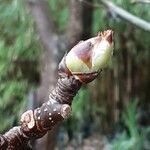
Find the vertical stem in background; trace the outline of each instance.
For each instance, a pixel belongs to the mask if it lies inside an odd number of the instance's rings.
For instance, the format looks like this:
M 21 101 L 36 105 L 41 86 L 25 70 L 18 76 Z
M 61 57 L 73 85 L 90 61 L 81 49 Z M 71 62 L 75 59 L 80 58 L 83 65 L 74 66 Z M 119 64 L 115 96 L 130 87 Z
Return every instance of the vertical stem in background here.
M 114 125 L 114 120 L 115 116 L 114 118 L 115 112 L 114 114 L 115 110 L 115 105 L 114 92 L 114 88 L 113 83 L 114 85 L 114 80 L 113 71 L 111 70 L 110 69 L 107 75 L 107 110 L 110 110 L 108 111 L 107 112 L 107 122 L 108 126 L 107 126 L 108 128 L 106 129 L 107 133 L 111 133 L 113 128 L 112 127 L 113 123 Z M 110 125 L 111 123 L 111 127 Z
M 131 58 L 131 54 L 130 52 L 131 48 L 129 44 L 129 42 L 132 42 L 128 40 L 128 38 L 129 36 L 132 40 L 132 30 L 130 31 L 126 31 L 123 35 L 122 33 L 120 37 L 121 44 L 119 44 L 123 47 L 121 48 L 122 50 L 122 60 L 121 58 L 122 64 L 122 69 L 120 73 L 121 73 L 121 78 L 123 79 L 120 84 L 120 91 L 122 99 L 121 99 L 119 104 L 120 110 L 123 110 L 125 105 L 129 103 L 131 100 L 132 81 L 131 67 L 132 63 Z M 129 34 L 126 34 L 127 33 Z
M 120 104 L 120 110 L 122 110 L 124 106 L 124 104 L 128 101 L 127 97 L 128 98 L 127 90 L 127 86 L 128 82 L 127 84 L 128 70 L 128 56 L 127 45 L 127 41 L 124 34 L 122 34 L 120 35 L 121 39 L 120 37 L 121 44 L 122 48 L 121 46 L 122 52 L 122 57 L 121 55 L 122 59 L 121 57 L 122 63 L 122 68 L 121 72 L 122 78 L 123 79 L 121 83 L 122 87 L 121 85 L 121 96 L 122 98 Z
M 131 78 L 131 61 L 132 63 L 131 58 L 129 53 L 129 49 L 127 49 L 127 55 L 128 53 L 127 58 L 127 80 L 126 78 L 127 83 L 126 88 L 127 94 L 127 98 L 126 98 L 129 103 L 131 100 L 131 91 L 132 87 L 131 83 L 132 85 Z
M 129 103 L 132 99 L 131 100 L 132 92 L 132 85 L 133 87 L 132 82 L 132 61 L 133 63 L 132 58 L 132 54 L 131 50 L 134 50 L 134 45 L 133 47 L 131 43 L 130 45 L 130 42 L 134 43 L 134 34 L 133 30 L 134 31 L 133 27 L 129 26 L 128 30 L 130 30 L 126 33 L 128 33 L 127 36 L 127 40 L 129 36 L 130 38 L 131 39 L 127 41 L 128 43 L 126 47 L 127 47 L 127 99 Z
M 115 123 L 119 121 L 119 110 L 118 106 L 120 97 L 119 96 L 119 71 L 118 67 L 119 69 L 117 58 L 116 56 L 114 60 L 114 67 L 115 65 L 114 69 L 113 73 L 114 71 L 114 103 L 115 101 L 114 111 L 115 115 L 114 113 L 114 119 Z
M 131 80 L 131 59 L 129 51 L 129 47 L 127 45 L 127 40 L 124 41 L 124 46 L 125 46 L 123 50 L 123 54 L 124 64 L 123 69 L 124 67 L 124 87 L 123 94 L 124 92 L 123 99 L 123 104 L 129 103 L 131 99 L 131 83 L 132 85 Z

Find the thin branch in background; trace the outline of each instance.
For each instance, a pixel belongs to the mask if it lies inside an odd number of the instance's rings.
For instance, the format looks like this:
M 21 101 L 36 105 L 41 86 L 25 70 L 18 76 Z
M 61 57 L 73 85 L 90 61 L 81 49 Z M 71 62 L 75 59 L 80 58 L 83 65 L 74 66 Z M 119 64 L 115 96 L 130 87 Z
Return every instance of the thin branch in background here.
M 150 4 L 150 0 L 135 0 L 131 1 L 131 3 L 141 3 Z
M 117 6 L 113 3 L 111 1 L 101 0 L 100 0 L 100 4 L 102 4 L 110 10 L 117 14 L 121 18 L 131 23 L 132 24 L 137 26 L 138 27 L 147 31 L 150 31 L 150 23 L 136 16 L 121 8 Z
M 140 28 L 147 31 L 150 31 L 150 23 L 130 13 L 122 8 L 121 8 L 117 6 L 113 3 L 110 1 L 104 0 L 100 0 L 100 2 L 98 5 L 97 3 L 93 5 L 92 3 L 88 2 L 85 0 L 80 0 L 84 3 L 91 6 L 92 8 L 92 6 L 95 7 L 101 7 L 101 5 L 103 5 L 107 8 L 113 12 L 121 18 L 125 20 L 134 25 L 135 25 Z M 146 2 L 150 2 L 149 0 L 145 1 L 147 0 L 144 1 Z

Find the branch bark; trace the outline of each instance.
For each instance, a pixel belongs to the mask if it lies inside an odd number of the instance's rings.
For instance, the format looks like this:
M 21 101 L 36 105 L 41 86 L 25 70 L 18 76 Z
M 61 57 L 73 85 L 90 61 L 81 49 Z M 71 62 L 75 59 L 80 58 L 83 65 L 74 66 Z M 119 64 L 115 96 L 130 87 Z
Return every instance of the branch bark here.
M 136 3 L 137 3 L 150 4 L 150 0 L 132 0 L 134 1 L 130 1 L 135 4 Z
M 72 76 L 70 77 L 63 77 L 59 78 L 56 86 L 49 96 L 49 100 L 47 102 L 43 103 L 41 107 L 37 108 L 34 110 L 29 110 L 22 114 L 21 119 L 21 126 L 18 126 L 11 129 L 3 135 L 0 136 L 0 149 L 3 150 L 7 149 L 8 150 L 17 150 L 24 149 L 22 150 L 28 149 L 27 144 L 29 140 L 39 138 L 43 136 L 47 133 L 47 131 L 52 129 L 58 122 L 63 120 L 69 117 L 71 111 L 71 107 L 70 107 L 74 96 L 75 96 L 77 92 L 80 88 L 82 84 L 79 80 L 77 80 Z
M 132 24 L 137 26 L 138 27 L 147 31 L 150 31 L 150 23 L 138 17 L 133 15 L 125 10 L 117 6 L 110 1 L 106 0 L 108 1 L 104 0 L 100 0 L 101 4 L 102 4 L 110 10 L 117 14 L 119 16 L 123 19 L 131 23 Z

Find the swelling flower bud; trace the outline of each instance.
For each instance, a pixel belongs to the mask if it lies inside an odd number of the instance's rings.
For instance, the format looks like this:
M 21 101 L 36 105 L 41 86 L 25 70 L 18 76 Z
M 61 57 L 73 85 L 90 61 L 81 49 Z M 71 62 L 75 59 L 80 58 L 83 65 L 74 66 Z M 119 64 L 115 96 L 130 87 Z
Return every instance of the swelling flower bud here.
M 61 73 L 66 73 L 64 74 L 72 75 L 77 79 L 78 79 L 82 82 L 89 82 L 93 80 L 96 76 L 100 70 L 101 70 L 106 66 L 110 59 L 112 55 L 113 51 L 114 44 L 113 39 L 113 32 L 112 30 L 108 30 L 98 34 L 98 36 L 88 39 L 89 40 L 79 42 L 79 43 L 72 48 L 68 54 L 64 57 L 59 66 L 59 69 Z

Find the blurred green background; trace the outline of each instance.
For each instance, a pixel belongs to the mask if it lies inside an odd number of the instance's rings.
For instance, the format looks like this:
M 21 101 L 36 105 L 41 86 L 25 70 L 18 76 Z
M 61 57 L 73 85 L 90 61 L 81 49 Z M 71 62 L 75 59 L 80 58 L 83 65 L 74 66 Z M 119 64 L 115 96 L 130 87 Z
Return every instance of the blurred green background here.
M 49 27 L 50 37 L 49 44 L 53 43 L 53 33 L 57 38 L 57 48 L 50 51 L 44 44 L 40 29 L 40 24 L 43 20 L 42 19 L 43 15 L 38 14 L 41 7 L 45 8 L 41 0 L 0 0 L 0 132 L 3 133 L 12 127 L 18 125 L 19 121 L 19 117 L 27 108 L 34 108 L 44 102 L 44 96 L 40 96 L 40 92 L 35 94 L 41 86 L 46 88 L 45 93 L 48 93 L 49 89 L 44 83 L 51 78 L 56 80 L 49 82 L 52 86 L 56 83 L 57 77 L 48 75 L 48 70 L 46 78 L 43 74 L 44 70 L 44 64 L 55 69 L 54 74 L 57 74 L 57 65 L 64 54 L 75 44 L 80 40 L 88 38 L 95 35 L 99 32 L 110 28 L 114 30 L 115 36 L 115 46 L 114 55 L 107 69 L 105 69 L 97 79 L 88 85 L 83 87 L 73 101 L 71 118 L 61 124 L 54 134 L 57 135 L 53 142 L 56 143 L 55 149 L 82 149 L 97 150 L 101 149 L 110 150 L 150 150 L 150 135 L 149 131 L 150 123 L 150 58 L 150 32 L 136 26 L 128 21 L 123 19 L 110 8 L 104 6 L 100 0 L 50 0 L 44 1 L 48 8 L 47 15 L 51 17 L 49 21 L 53 20 L 53 29 L 49 23 Z M 112 0 L 113 4 L 146 21 L 150 24 L 150 3 L 130 0 Z M 72 10 L 76 9 L 77 17 L 72 26 L 72 30 L 76 22 L 83 21 L 77 29 L 81 32 L 74 41 L 66 41 L 65 35 L 75 34 L 74 38 L 77 37 L 74 30 L 68 31 L 69 25 L 69 19 L 72 14 Z M 54 57 L 55 65 L 49 62 L 49 57 L 46 58 L 47 51 Z M 54 148 L 48 146 L 42 150 L 53 149 Z M 47 59 L 43 63 L 43 57 Z M 55 55 L 56 49 L 59 52 Z M 38 18 L 42 20 L 38 23 Z M 83 11 L 81 15 L 79 11 Z M 50 137 L 48 143 L 51 142 Z

